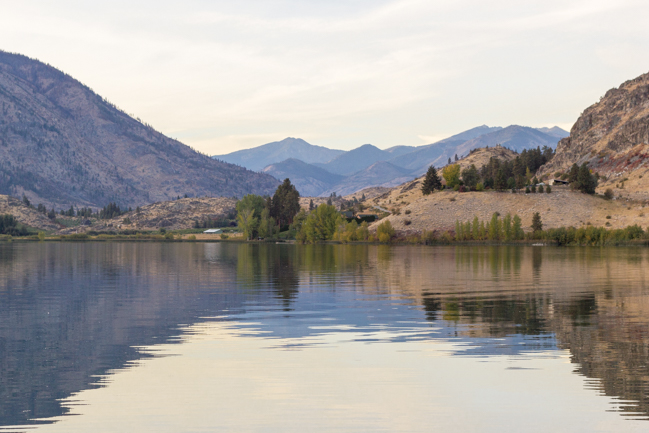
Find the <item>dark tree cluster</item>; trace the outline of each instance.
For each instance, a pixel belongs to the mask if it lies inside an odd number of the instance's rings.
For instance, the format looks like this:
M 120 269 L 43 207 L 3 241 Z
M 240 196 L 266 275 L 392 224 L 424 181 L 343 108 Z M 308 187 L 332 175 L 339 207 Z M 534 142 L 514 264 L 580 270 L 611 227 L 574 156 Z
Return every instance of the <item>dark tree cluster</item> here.
M 18 222 L 14 216 L 9 214 L 4 215 L 0 215 L 0 234 L 15 236 L 25 236 L 29 234 L 26 229 L 23 225 L 19 225 Z
M 121 215 L 125 212 L 115 203 L 111 202 L 103 208 L 103 209 L 99 211 L 98 218 L 101 219 L 110 219 Z
M 529 183 L 531 175 L 540 167 L 552 159 L 554 152 L 552 148 L 545 146 L 542 149 L 538 147 L 535 149 L 524 150 L 511 161 L 502 161 L 494 157 L 490 158 L 489 162 L 478 170 L 474 165 L 463 170 L 462 174 L 463 182 L 468 189 L 475 189 L 480 182 L 484 188 L 500 190 L 511 189 L 520 189 L 525 187 Z
M 579 166 L 575 163 L 571 167 L 568 174 L 568 180 L 572 188 L 588 194 L 594 194 L 598 184 L 598 180 L 595 174 L 591 173 L 586 162 Z

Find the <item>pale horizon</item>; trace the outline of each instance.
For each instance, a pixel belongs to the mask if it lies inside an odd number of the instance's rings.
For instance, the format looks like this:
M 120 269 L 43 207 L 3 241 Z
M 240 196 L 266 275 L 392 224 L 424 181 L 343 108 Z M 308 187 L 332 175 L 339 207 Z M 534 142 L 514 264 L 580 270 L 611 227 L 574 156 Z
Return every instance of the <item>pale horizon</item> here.
M 649 30 L 644 22 L 649 14 L 649 3 L 632 0 L 613 2 L 602 1 L 482 2 L 471 0 L 452 3 L 409 0 L 307 2 L 301 1 L 184 2 L 156 1 L 91 3 L 68 0 L 54 3 L 42 1 L 4 2 L 0 23 L 0 49 L 41 60 L 67 73 L 113 103 L 167 135 L 208 154 L 219 155 L 295 136 L 317 145 L 345 151 L 369 143 L 383 149 L 399 145 L 422 146 L 479 125 L 506 126 L 514 124 L 533 127 L 558 126 L 568 131 L 580 114 L 608 90 L 649 71 Z

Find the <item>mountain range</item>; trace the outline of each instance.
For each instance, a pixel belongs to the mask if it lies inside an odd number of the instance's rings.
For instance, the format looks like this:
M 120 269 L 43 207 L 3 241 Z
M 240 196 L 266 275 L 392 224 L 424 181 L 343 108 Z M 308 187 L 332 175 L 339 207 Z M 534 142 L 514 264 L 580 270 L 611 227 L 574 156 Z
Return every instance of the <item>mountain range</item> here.
M 513 125 L 504 128 L 481 125 L 429 145 L 417 146 L 396 146 L 383 150 L 368 143 L 349 151 L 336 150 L 312 145 L 301 139 L 289 138 L 250 149 L 212 157 L 219 160 L 242 165 L 250 170 L 259 170 L 278 179 L 290 178 L 303 196 L 346 195 L 370 187 L 380 186 L 391 187 L 421 175 L 432 165 L 439 167 L 446 165 L 449 159 L 454 160 L 456 156 L 467 155 L 474 149 L 499 145 L 517 152 L 527 149 L 546 146 L 555 148 L 559 140 L 570 135 L 560 127 L 546 128 L 535 128 Z
M 101 207 L 112 201 L 124 206 L 134 206 L 185 196 L 241 196 L 248 193 L 271 194 L 279 183 L 271 176 L 210 158 L 177 141 L 165 136 L 139 120 L 133 118 L 70 76 L 42 62 L 20 55 L 0 51 L 0 193 L 20 197 L 24 194 L 31 202 L 61 209 L 71 205 Z

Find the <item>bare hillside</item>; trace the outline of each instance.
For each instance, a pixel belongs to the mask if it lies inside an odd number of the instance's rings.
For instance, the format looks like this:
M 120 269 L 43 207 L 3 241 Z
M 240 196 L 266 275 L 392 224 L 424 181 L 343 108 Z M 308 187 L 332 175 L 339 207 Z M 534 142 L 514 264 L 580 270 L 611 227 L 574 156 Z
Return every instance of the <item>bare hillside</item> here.
M 134 119 L 73 78 L 50 66 L 24 56 L 0 51 L 0 193 L 20 197 L 24 193 L 34 204 L 43 203 L 49 208 L 68 209 L 71 205 L 101 207 L 113 201 L 122 206 L 135 206 L 174 198 L 178 196 L 241 196 L 248 193 L 270 194 L 279 182 L 270 176 L 216 160 L 196 152 L 187 146 L 158 132 L 138 119 Z
M 607 201 L 600 197 L 571 191 L 568 187 L 556 187 L 551 194 L 541 193 L 531 194 L 492 191 L 459 193 L 451 191 L 436 192 L 427 196 L 421 193 L 421 181 L 415 180 L 394 189 L 389 193 L 365 202 L 377 212 L 385 209 L 393 213 L 387 218 L 399 233 L 420 233 L 425 230 L 454 230 L 456 219 L 465 222 L 477 216 L 481 220 L 489 220 L 494 213 L 498 212 L 503 216 L 507 214 L 517 214 L 521 217 L 525 231 L 530 230 L 532 216 L 534 212 L 540 212 L 545 229 L 566 226 L 580 227 L 589 224 L 614 228 L 622 228 L 636 223 L 645 228 L 649 225 L 649 207 L 624 200 Z M 375 229 L 378 222 L 370 226 Z

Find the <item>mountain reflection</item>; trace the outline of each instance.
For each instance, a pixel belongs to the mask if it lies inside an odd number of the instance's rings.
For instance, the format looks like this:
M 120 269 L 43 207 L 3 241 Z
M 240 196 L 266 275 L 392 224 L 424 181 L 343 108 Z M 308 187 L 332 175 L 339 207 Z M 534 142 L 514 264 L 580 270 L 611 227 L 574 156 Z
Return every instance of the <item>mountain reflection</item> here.
M 633 415 L 649 416 L 649 294 L 646 280 L 647 250 L 637 249 L 598 249 L 520 247 L 447 247 L 335 245 L 177 244 L 131 243 L 0 244 L 0 425 L 26 424 L 65 413 L 59 400 L 81 390 L 102 385 L 101 378 L 145 355 L 135 348 L 178 340 L 182 327 L 218 316 L 244 317 L 252 311 L 277 311 L 286 316 L 328 306 L 327 314 L 338 315 L 339 323 L 354 325 L 402 320 L 417 314 L 440 328 L 435 338 L 461 339 L 476 349 L 458 355 L 491 356 L 501 354 L 502 346 L 490 346 L 489 339 L 522 336 L 533 342 L 524 346 L 509 344 L 508 353 L 534 350 L 569 349 L 576 372 L 589 378 L 602 392 L 626 402 L 619 409 Z M 289 321 L 291 328 L 266 323 L 275 337 L 328 331 Z M 387 300 L 397 313 L 377 313 L 376 300 Z

